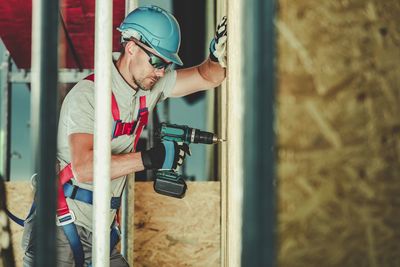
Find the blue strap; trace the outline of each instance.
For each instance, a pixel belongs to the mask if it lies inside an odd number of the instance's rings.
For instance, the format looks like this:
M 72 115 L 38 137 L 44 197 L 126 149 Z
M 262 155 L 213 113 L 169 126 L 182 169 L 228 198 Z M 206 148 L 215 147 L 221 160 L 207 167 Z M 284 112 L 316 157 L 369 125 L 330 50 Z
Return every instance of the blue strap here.
M 82 245 L 77 230 L 76 225 L 72 222 L 70 223 L 62 226 L 65 234 L 69 242 L 74 258 L 76 266 L 77 267 L 83 267 L 84 261 L 84 254 Z
M 76 266 L 79 267 L 83 266 L 84 260 L 84 254 L 81 242 L 76 227 L 74 223 L 69 223 L 71 224 L 64 225 L 63 228 L 65 234 L 70 244 L 74 257 Z M 89 190 L 81 188 L 70 183 L 65 183 L 63 186 L 65 196 L 88 204 L 93 204 L 93 192 Z M 110 235 L 110 256 L 112 251 L 116 245 L 119 241 L 119 231 L 117 227 L 113 224 Z M 118 209 L 121 204 L 121 197 L 112 197 L 111 202 L 111 209 Z M 92 266 L 91 262 L 88 266 Z
M 19 225 L 23 227 L 24 227 L 24 220 L 20 218 L 19 218 L 13 214 L 12 214 L 7 208 L 5 209 L 6 213 L 10 219 Z
M 64 191 L 65 197 L 66 197 L 80 201 L 89 204 L 93 205 L 93 192 L 89 190 L 81 188 L 75 185 L 73 185 L 69 183 L 65 183 L 63 187 L 64 187 Z M 121 204 L 121 197 L 112 197 L 111 199 L 111 203 L 110 205 L 111 209 L 116 209 L 120 208 Z
M 111 230 L 110 237 L 110 255 L 115 247 L 118 243 L 120 239 L 120 234 L 119 230 L 117 226 L 113 226 Z
M 27 219 L 34 213 L 36 206 L 34 201 L 31 206 L 30 210 L 25 220 L 19 218 L 13 214 L 6 208 L 6 213 L 11 220 L 12 220 L 19 225 L 23 227 L 24 227 L 24 223 L 26 219 Z
M 74 257 L 75 263 L 77 267 L 83 267 L 84 259 L 84 253 L 82 245 L 75 223 L 72 221 L 62 226 L 65 234 L 69 242 Z M 120 233 L 115 219 L 111 227 L 110 236 L 110 255 L 115 247 L 118 243 L 120 238 Z M 60 223 L 71 220 L 71 216 L 67 216 L 61 219 L 60 218 Z M 91 262 L 88 266 L 92 266 Z
M 175 156 L 175 149 L 174 142 L 170 141 L 163 141 L 162 144 L 164 145 L 165 149 L 165 159 L 163 164 L 162 169 L 172 169 L 173 163 Z

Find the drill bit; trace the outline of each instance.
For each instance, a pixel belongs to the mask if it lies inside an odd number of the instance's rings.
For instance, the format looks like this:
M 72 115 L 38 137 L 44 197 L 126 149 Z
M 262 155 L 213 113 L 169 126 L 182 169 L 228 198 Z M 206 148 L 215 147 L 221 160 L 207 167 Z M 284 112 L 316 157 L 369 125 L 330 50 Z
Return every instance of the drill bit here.
M 219 138 L 218 137 L 214 135 L 212 140 L 214 144 L 217 143 L 221 143 L 227 141 L 225 139 Z

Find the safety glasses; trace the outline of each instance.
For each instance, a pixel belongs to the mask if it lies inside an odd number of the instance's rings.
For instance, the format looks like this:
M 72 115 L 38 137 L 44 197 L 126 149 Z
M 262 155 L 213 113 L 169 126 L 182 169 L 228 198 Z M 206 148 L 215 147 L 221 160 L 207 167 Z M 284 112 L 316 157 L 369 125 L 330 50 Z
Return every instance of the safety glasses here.
M 137 42 L 135 42 L 149 57 L 149 62 L 154 68 L 159 69 L 169 70 L 172 65 L 172 62 L 167 62 L 163 59 L 158 56 L 147 50 L 143 47 Z

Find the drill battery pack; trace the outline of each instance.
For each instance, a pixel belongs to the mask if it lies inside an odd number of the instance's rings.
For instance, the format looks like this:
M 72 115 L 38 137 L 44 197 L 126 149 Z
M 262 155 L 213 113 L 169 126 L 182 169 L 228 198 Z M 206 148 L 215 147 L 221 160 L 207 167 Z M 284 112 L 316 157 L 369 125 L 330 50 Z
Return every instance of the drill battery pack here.
M 157 171 L 153 186 L 155 191 L 160 194 L 172 197 L 179 198 L 183 198 L 185 195 L 187 188 L 187 186 L 184 180 L 182 175 L 180 175 L 174 171 L 172 170 L 167 170 L 169 171 L 162 170 L 164 171 Z

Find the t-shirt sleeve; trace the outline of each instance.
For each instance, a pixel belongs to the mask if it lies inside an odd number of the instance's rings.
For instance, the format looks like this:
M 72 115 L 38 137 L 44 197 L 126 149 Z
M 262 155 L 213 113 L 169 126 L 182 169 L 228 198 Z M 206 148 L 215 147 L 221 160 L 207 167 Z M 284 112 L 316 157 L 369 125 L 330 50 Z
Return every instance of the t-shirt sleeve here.
M 67 96 L 66 103 L 66 110 L 67 112 L 66 117 L 67 135 L 74 133 L 88 133 L 93 134 L 94 130 L 94 93 L 93 84 L 85 80 L 86 87 L 82 86 L 78 86 L 72 90 Z

